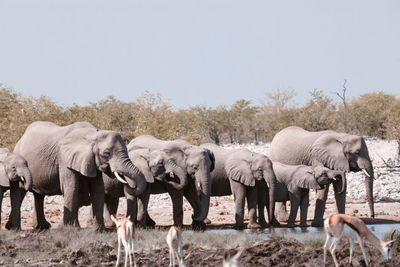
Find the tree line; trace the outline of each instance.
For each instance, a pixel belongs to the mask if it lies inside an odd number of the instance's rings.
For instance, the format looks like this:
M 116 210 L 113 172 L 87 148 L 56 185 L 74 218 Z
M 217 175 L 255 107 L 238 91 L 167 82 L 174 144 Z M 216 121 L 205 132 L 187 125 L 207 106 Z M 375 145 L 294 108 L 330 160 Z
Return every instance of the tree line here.
M 345 94 L 327 95 L 321 90 L 312 90 L 307 101 L 301 105 L 295 105 L 291 101 L 295 95 L 294 91 L 277 89 L 268 93 L 257 104 L 242 98 L 230 106 L 224 105 L 213 107 L 198 105 L 183 109 L 178 109 L 163 99 L 160 95 L 146 92 L 132 102 L 123 102 L 111 96 L 97 102 L 82 106 L 75 104 L 66 107 L 58 104 L 48 97 L 25 97 L 15 91 L 0 85 L 0 147 L 13 148 L 29 124 L 37 120 L 51 121 L 59 125 L 67 125 L 76 121 L 88 121 L 98 128 L 118 131 L 127 142 L 140 135 L 149 134 L 161 139 L 173 139 L 180 138 L 195 144 L 207 142 L 213 142 L 217 144 L 228 143 L 269 142 L 277 132 L 288 126 L 296 125 L 311 131 L 319 131 L 328 129 L 367 136 L 375 136 L 382 139 L 391 139 L 400 140 L 400 99 L 394 95 L 378 91 L 361 95 L 350 99 L 344 98 Z

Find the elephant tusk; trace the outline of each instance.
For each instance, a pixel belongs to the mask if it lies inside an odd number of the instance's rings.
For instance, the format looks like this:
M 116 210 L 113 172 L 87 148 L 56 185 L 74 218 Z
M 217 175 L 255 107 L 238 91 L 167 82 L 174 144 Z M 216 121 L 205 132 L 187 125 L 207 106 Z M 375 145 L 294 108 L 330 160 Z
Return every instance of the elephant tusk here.
M 20 178 L 23 183 L 25 183 L 26 180 L 25 179 L 22 175 Z
M 127 184 L 127 181 L 122 178 L 118 173 L 118 172 L 115 171 L 114 174 L 118 180 L 122 183 Z
M 169 174 L 169 176 L 170 178 L 174 178 L 175 177 L 173 172 L 171 171 Z
M 201 186 L 200 182 L 197 182 L 198 189 L 199 188 L 201 188 Z
M 337 181 L 337 180 L 334 176 L 332 179 L 336 181 Z
M 364 169 L 362 169 L 362 171 L 366 177 L 367 176 L 369 179 L 370 177 L 370 176 L 366 170 Z

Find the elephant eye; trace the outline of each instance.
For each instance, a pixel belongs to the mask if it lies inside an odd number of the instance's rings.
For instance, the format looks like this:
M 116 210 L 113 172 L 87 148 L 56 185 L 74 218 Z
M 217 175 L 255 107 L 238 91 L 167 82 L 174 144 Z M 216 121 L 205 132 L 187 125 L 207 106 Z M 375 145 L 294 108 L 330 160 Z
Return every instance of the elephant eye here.
M 111 154 L 110 151 L 107 150 L 103 152 L 103 156 L 107 158 L 109 158 Z
M 259 166 L 258 171 L 262 171 L 262 168 L 260 167 Z

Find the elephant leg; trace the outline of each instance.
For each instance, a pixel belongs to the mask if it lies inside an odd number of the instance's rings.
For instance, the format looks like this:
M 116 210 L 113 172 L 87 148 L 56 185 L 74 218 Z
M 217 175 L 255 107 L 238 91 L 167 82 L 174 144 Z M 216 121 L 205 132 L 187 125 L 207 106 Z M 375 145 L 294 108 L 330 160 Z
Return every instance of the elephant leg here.
M 302 197 L 300 203 L 300 226 L 303 227 L 307 227 L 307 222 L 306 224 L 308 210 L 309 200 L 309 193 L 308 193 L 303 196 Z
M 97 230 L 103 231 L 105 228 L 103 215 L 104 207 L 104 183 L 101 175 L 97 177 L 89 179 L 89 188 L 91 203 L 92 205 L 93 217 L 95 220 L 95 226 Z
M 63 225 L 73 225 L 75 221 L 77 215 L 79 195 L 79 184 L 80 182 L 75 172 L 68 168 L 64 167 L 60 167 L 60 182 L 63 195 L 64 199 L 64 204 Z
M 336 202 L 337 212 L 340 213 L 344 214 L 345 213 L 346 195 L 346 187 L 344 190 L 341 194 L 338 193 L 340 189 L 333 186 L 334 190 L 335 198 Z
M 295 225 L 294 223 L 297 216 L 299 206 L 300 202 L 300 198 L 298 196 L 290 195 L 290 203 L 291 205 L 289 217 L 287 225 L 287 227 L 294 227 Z
M 176 192 L 176 190 L 170 190 L 169 193 L 172 201 L 173 209 L 173 216 L 174 226 L 178 226 L 179 227 L 183 226 L 183 192 L 181 191 Z
M 115 226 L 115 223 L 111 220 L 111 216 L 112 214 L 115 218 L 116 217 L 119 203 L 119 199 L 117 196 L 117 198 L 109 196 L 105 196 L 104 208 L 103 213 L 104 223 L 106 227 L 111 227 Z
M 48 229 L 52 226 L 51 225 L 45 218 L 44 211 L 44 199 L 45 195 L 42 195 L 35 192 L 33 192 L 35 205 L 34 206 L 33 225 L 35 229 L 42 230 Z
M 10 190 L 11 210 L 10 215 L 7 223 L 6 224 L 6 228 L 9 230 L 20 230 L 21 228 L 21 214 L 20 210 L 23 198 L 24 198 L 25 194 L 25 190 L 20 189 L 19 187 L 19 183 L 17 182 L 11 182 L 10 185 Z
M 258 223 L 262 228 L 266 228 L 268 225 L 265 219 L 265 215 L 264 210 L 265 212 L 265 207 L 268 207 L 269 205 L 269 200 L 267 188 L 262 186 L 257 186 L 257 197 L 258 217 Z
M 318 227 L 322 227 L 323 225 L 323 219 L 325 208 L 326 200 L 328 195 L 329 189 L 329 184 L 324 186 L 326 187 L 325 188 L 320 190 L 317 190 L 317 196 L 315 208 L 314 218 L 312 224 L 312 226 Z
M 153 220 L 154 224 L 148 224 L 148 217 L 149 219 L 148 210 L 148 205 L 150 197 L 151 187 L 150 189 L 151 185 L 149 183 L 144 193 L 140 195 L 137 199 L 137 208 L 138 206 L 137 215 L 137 221 L 138 225 L 140 225 L 144 227 L 149 227 L 154 228 L 155 224 Z M 152 221 L 151 217 L 150 220 Z
M 0 231 L 1 229 L 1 217 L 2 205 L 3 195 L 6 190 L 4 187 L 0 186 Z
M 202 221 L 195 221 L 194 218 L 196 218 L 200 215 L 201 209 L 200 200 L 198 196 L 197 191 L 195 187 L 194 181 L 192 178 L 183 193 L 183 194 L 190 204 L 193 210 L 192 219 L 192 228 L 195 230 L 205 230 L 206 228 L 206 224 Z
M 240 230 L 244 229 L 245 228 L 244 219 L 244 209 L 245 205 L 246 189 L 243 185 L 235 181 L 230 180 L 231 188 L 232 191 L 234 196 L 235 208 L 235 223 L 234 228 Z
M 126 216 L 130 216 L 131 220 L 136 224 L 137 224 L 137 197 L 129 193 L 129 189 L 125 186 L 124 187 L 124 193 L 126 197 L 127 201 L 127 207 Z
M 276 217 L 279 221 L 283 222 L 288 221 L 289 215 L 287 211 L 286 205 L 286 201 L 282 202 L 276 202 Z
M 257 212 L 256 212 L 258 196 L 257 195 L 257 188 L 256 186 L 254 187 L 247 187 L 246 190 L 246 196 L 248 209 L 249 223 L 247 226 L 247 228 L 251 229 L 255 229 L 260 228 L 260 226 L 257 222 Z

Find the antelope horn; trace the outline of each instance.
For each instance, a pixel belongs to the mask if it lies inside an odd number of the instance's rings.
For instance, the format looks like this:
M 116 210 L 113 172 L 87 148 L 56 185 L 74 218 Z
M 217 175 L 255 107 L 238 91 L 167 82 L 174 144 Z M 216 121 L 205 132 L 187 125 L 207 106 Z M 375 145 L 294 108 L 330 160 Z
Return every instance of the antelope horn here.
M 115 171 L 114 174 L 118 180 L 122 183 L 127 184 L 127 181 L 122 178 L 118 173 L 118 172 Z

